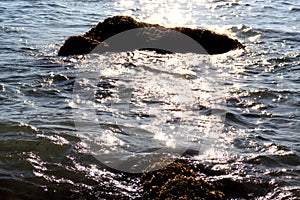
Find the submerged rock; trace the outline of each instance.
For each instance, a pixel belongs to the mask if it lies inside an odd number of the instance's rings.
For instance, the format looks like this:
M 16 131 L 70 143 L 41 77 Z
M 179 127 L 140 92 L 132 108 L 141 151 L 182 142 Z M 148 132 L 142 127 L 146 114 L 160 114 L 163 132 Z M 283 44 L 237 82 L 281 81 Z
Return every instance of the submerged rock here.
M 83 35 L 76 36 L 72 36 L 68 38 L 60 49 L 58 53 L 59 56 L 67 56 L 72 55 L 87 54 L 91 52 L 98 44 L 102 44 L 102 42 L 115 35 L 122 32 L 138 28 L 160 28 L 168 31 L 179 32 L 186 35 L 194 40 L 199 44 L 210 54 L 219 54 L 227 52 L 231 50 L 239 48 L 243 48 L 243 46 L 238 40 L 227 37 L 229 36 L 218 34 L 208 30 L 185 28 L 184 27 L 166 28 L 157 24 L 152 24 L 141 22 L 139 22 L 128 16 L 116 16 L 105 19 L 103 22 L 99 22 L 97 26 L 94 27 Z M 142 39 L 147 42 L 149 42 L 149 33 L 141 32 L 136 32 L 136 38 L 141 40 Z M 178 38 L 175 37 L 171 38 L 167 34 L 168 42 L 175 44 L 178 43 Z M 161 41 L 160 39 L 156 38 L 158 45 Z M 187 53 L 190 50 L 186 50 Z M 153 38 L 151 36 L 151 41 Z

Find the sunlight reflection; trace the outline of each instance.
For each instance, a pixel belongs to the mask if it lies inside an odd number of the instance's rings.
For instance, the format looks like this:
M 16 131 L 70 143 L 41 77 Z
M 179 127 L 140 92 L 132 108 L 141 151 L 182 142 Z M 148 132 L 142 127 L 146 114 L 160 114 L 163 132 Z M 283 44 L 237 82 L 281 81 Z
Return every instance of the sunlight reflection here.
M 119 163 L 130 157 L 136 159 L 136 156 L 149 156 L 149 150 L 157 152 L 167 152 L 170 159 L 181 154 L 189 147 L 201 153 L 215 145 L 222 131 L 224 123 L 224 111 L 221 106 L 224 99 L 224 95 L 222 82 L 218 82 L 219 72 L 211 65 L 209 57 L 193 54 L 186 54 L 158 55 L 154 52 L 140 51 L 134 51 L 129 54 L 106 54 L 110 57 L 92 57 L 97 59 L 91 60 L 81 63 L 83 66 L 82 70 L 93 71 L 93 66 L 100 73 L 90 78 L 100 78 L 104 84 L 99 85 L 97 81 L 78 81 L 78 90 L 82 96 L 81 84 L 88 85 L 89 91 L 79 99 L 79 103 L 85 100 L 87 96 L 91 96 L 93 100 L 101 99 L 100 104 L 92 105 L 85 103 L 81 113 L 75 117 L 85 114 L 80 120 L 86 120 L 86 118 L 93 120 L 87 128 L 80 126 L 82 134 L 86 137 L 86 141 L 92 145 L 91 151 L 98 159 L 112 167 L 124 166 Z M 130 167 L 122 170 L 128 171 L 136 170 Z M 134 166 L 144 167 L 141 162 Z M 90 128 L 95 125 L 99 127 L 92 130 Z M 74 93 L 76 103 L 78 93 Z M 103 95 L 94 96 L 95 93 Z M 110 68 L 104 63 L 109 63 Z M 109 84 L 112 79 L 114 84 Z M 97 88 L 96 93 L 93 88 Z M 85 67 L 87 63 L 89 68 Z
M 102 135 L 101 134 L 100 141 L 105 143 L 109 145 L 109 146 L 113 146 L 116 145 L 120 146 L 124 145 L 124 142 L 115 136 L 113 132 L 111 131 L 107 131 L 109 130 L 105 131 Z
M 149 0 L 140 0 L 136 2 L 128 0 L 122 0 L 115 3 L 115 7 L 124 10 L 125 7 L 125 12 L 121 14 L 129 15 L 133 14 L 132 8 L 139 9 L 144 13 L 144 16 L 139 16 L 139 20 L 146 21 L 150 23 L 156 23 L 164 25 L 171 27 L 180 26 L 188 24 L 192 24 L 192 14 L 191 10 L 193 5 L 190 1 L 182 0 L 176 1 L 170 0 L 166 0 L 155 3 Z

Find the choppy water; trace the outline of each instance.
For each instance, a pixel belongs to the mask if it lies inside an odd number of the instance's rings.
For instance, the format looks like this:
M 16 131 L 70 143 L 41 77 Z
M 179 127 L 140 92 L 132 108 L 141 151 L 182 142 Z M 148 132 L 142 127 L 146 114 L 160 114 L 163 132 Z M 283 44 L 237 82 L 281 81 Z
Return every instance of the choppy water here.
M 142 194 L 139 184 L 139 176 L 107 169 L 94 154 L 114 153 L 123 156 L 122 151 L 135 152 L 138 159 L 161 147 L 188 146 L 190 152 L 199 152 L 188 157 L 192 162 L 199 162 L 214 170 L 224 172 L 234 180 L 261 182 L 266 182 L 270 185 L 264 196 L 253 195 L 261 199 L 297 199 L 300 195 L 300 91 L 299 87 L 300 81 L 300 5 L 298 1 L 213 1 L 165 1 L 160 5 L 147 1 L 29 1 L 2 1 L 0 3 L 0 33 L 1 37 L 0 56 L 0 199 L 89 198 L 140 198 Z M 207 28 L 236 37 L 246 46 L 246 50 L 239 50 L 220 55 L 208 56 L 175 54 L 171 55 L 159 55 L 152 52 L 138 52 L 106 54 L 101 57 L 67 58 L 56 56 L 59 47 L 69 35 L 82 34 L 104 18 L 120 14 L 132 15 L 139 20 L 173 26 L 186 26 Z M 82 114 L 94 113 L 101 125 L 96 129 L 85 126 L 86 132 L 80 131 L 79 124 L 83 119 L 79 112 L 78 103 L 74 97 L 74 85 L 95 88 L 95 101 L 91 103 L 93 111 Z M 100 70 L 99 82 L 86 82 L 77 75 Z M 130 103 L 121 96 L 127 91 L 131 91 Z M 111 63 L 109 68 L 99 63 Z M 124 160 L 134 158 L 124 154 Z M 212 174 L 211 179 L 223 178 Z M 96 146 L 89 150 L 88 144 Z M 200 61 L 205 58 L 209 64 Z M 99 130 L 99 137 L 93 130 Z M 94 152 L 99 148 L 104 152 Z

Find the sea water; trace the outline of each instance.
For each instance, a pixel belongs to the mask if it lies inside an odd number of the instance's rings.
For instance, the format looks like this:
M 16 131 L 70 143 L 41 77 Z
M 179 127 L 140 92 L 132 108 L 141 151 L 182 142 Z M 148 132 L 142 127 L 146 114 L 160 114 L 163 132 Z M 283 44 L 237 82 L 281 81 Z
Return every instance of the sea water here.
M 0 0 L 0 33 L 1 37 L 0 62 L 0 199 L 87 198 L 142 198 L 138 176 L 124 172 L 139 172 L 142 159 L 152 159 L 159 151 L 174 159 L 181 157 L 184 149 L 190 162 L 200 163 L 213 170 L 225 172 L 227 177 L 242 182 L 269 183 L 264 196 L 253 194 L 256 199 L 297 199 L 300 195 L 300 110 L 300 46 L 300 5 L 298 1 L 262 1 L 256 0 L 162 1 L 158 3 L 150 1 L 77 1 L 73 0 L 59 1 L 8 1 Z M 226 34 L 241 41 L 247 48 L 218 55 L 170 54 L 164 55 L 146 51 L 137 51 L 73 57 L 58 57 L 57 53 L 67 36 L 82 34 L 104 19 L 115 15 L 129 15 L 138 20 L 172 27 L 181 26 L 203 28 Z M 80 104 L 85 97 L 82 88 L 90 88 L 90 95 L 94 94 L 92 102 Z M 93 79 L 81 76 L 88 73 L 97 74 Z M 84 124 L 84 132 L 80 123 L 87 119 L 93 124 Z M 212 180 L 222 178 L 216 174 L 208 177 Z M 108 171 L 107 166 L 117 169 Z

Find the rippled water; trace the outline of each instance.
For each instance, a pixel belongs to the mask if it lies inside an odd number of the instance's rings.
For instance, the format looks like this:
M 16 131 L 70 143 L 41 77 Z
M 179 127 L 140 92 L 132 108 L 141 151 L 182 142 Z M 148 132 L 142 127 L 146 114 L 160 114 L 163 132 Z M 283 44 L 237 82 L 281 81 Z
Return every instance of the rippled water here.
M 138 159 L 160 148 L 187 147 L 190 163 L 200 163 L 217 172 L 226 172 L 207 176 L 211 179 L 219 179 L 225 176 L 244 182 L 265 182 L 269 184 L 264 196 L 253 194 L 257 199 L 297 199 L 300 195 L 300 135 L 300 93 L 299 89 L 300 77 L 300 26 L 300 6 L 298 1 L 215 1 L 164 1 L 160 4 L 155 4 L 151 1 L 68 1 L 0 1 L 1 18 L 0 75 L 0 199 L 85 198 L 142 198 L 138 175 L 109 170 L 97 155 L 114 152 L 118 159 Z M 159 55 L 155 53 L 138 51 L 123 53 L 106 54 L 101 57 L 68 58 L 56 56 L 60 46 L 69 35 L 82 34 L 107 17 L 119 14 L 131 15 L 140 20 L 170 26 L 185 26 L 205 28 L 228 34 L 240 40 L 246 46 L 246 50 L 237 50 L 221 55 L 208 56 L 188 54 Z M 96 116 L 102 126 L 82 132 L 77 124 L 83 120 L 82 115 L 76 115 L 79 105 L 74 93 L 74 86 L 81 84 L 92 87 L 95 94 L 91 113 Z M 100 78 L 89 83 L 83 81 L 79 75 L 96 71 Z M 177 151 L 171 151 L 168 156 L 180 157 Z M 125 155 L 124 151 L 137 153 L 137 157 Z M 129 90 L 133 96 L 121 97 Z M 110 63 L 109 69 L 100 63 Z

